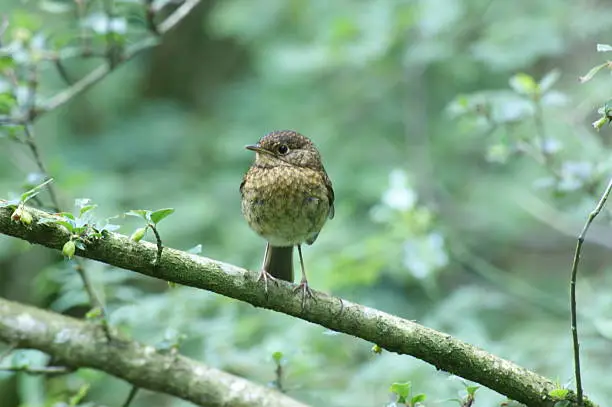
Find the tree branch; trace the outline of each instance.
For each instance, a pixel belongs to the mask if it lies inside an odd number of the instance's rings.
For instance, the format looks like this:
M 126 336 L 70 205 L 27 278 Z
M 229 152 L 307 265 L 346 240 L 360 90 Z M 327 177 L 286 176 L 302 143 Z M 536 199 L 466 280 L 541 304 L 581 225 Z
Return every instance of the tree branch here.
M 76 249 L 78 255 L 157 278 L 211 291 L 261 307 L 288 314 L 333 330 L 355 336 L 376 344 L 389 351 L 413 356 L 429 363 L 440 369 L 479 383 L 512 399 L 533 407 L 553 407 L 556 401 L 548 393 L 558 387 L 553 381 L 443 333 L 380 311 L 343 300 L 315 291 L 317 301 L 311 301 L 303 311 L 300 299 L 293 294 L 293 285 L 282 281 L 266 296 L 262 285 L 258 283 L 256 273 L 232 265 L 165 247 L 159 263 L 153 264 L 157 254 L 157 246 L 147 242 L 133 242 L 126 236 L 106 232 L 105 237 L 89 244 L 85 250 Z M 39 219 L 52 216 L 36 209 L 26 207 L 33 217 L 33 223 L 26 225 L 10 220 L 12 209 L 5 207 L 0 209 L 0 233 L 12 236 L 59 250 L 70 237 L 69 232 L 59 225 L 52 223 L 39 223 Z M 568 397 L 570 407 L 575 405 L 576 395 L 570 391 Z M 584 406 L 594 406 L 590 401 L 585 400 Z
M 72 99 L 77 95 L 88 89 L 100 81 L 113 71 L 120 64 L 133 58 L 145 50 L 158 44 L 159 40 L 157 36 L 153 37 L 148 37 L 129 47 L 116 64 L 105 64 L 100 66 L 78 81 L 71 86 L 60 92 L 35 109 L 32 115 L 36 118 L 63 105 Z M 186 0 L 174 12 L 158 25 L 157 30 L 159 34 L 164 34 L 172 29 L 195 7 L 199 4 L 201 0 Z
M 255 406 L 278 407 L 307 407 L 279 392 L 252 383 L 247 380 L 207 366 L 179 355 L 157 351 L 151 346 L 121 338 L 115 332 L 110 343 L 101 329 L 96 325 L 29 306 L 13 302 L 0 298 L 0 340 L 15 344 L 19 347 L 37 349 L 52 355 L 71 367 L 85 367 L 98 369 L 125 380 L 138 387 L 166 393 L 187 400 L 204 407 L 250 407 Z

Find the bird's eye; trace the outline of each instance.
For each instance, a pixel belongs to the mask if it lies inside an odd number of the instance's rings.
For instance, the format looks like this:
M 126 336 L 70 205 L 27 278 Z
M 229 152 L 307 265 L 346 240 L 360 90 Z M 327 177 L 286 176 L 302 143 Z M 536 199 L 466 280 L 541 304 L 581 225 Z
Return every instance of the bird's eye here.
M 282 144 L 278 146 L 277 150 L 279 154 L 284 155 L 288 153 L 289 149 L 287 145 L 283 144 Z

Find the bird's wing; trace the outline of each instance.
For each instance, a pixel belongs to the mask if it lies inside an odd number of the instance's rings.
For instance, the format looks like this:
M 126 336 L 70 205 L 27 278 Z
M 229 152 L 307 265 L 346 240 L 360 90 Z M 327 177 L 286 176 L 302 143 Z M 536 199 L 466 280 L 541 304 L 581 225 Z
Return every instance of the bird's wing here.
M 324 181 L 326 186 L 329 204 L 330 208 L 328 217 L 330 218 L 328 219 L 333 219 L 335 212 L 334 204 L 335 196 L 331 181 L 328 176 L 326 172 L 325 173 Z

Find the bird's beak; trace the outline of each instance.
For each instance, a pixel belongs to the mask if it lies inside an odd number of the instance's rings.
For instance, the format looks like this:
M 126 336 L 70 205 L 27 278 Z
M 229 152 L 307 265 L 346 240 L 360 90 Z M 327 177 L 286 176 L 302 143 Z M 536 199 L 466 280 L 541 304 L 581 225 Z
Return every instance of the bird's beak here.
M 254 145 L 249 145 L 245 146 L 246 149 L 257 152 L 258 153 L 264 153 L 264 154 L 268 153 L 268 151 L 261 147 L 260 144 L 252 144 Z

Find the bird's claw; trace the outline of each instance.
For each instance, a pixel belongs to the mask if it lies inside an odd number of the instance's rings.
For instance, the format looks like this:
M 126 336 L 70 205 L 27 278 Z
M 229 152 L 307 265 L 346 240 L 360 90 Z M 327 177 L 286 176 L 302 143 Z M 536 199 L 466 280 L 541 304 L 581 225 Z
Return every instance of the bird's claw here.
M 277 287 L 278 285 L 278 280 L 265 270 L 262 269 L 257 280 L 258 282 L 262 280 L 263 280 L 264 284 L 264 289 L 266 296 L 268 293 L 268 281 L 272 281 Z
M 307 281 L 306 280 L 302 280 L 293 290 L 294 294 L 301 290 L 302 296 L 302 310 L 306 309 L 305 308 L 306 299 L 308 298 L 313 300 L 316 301 L 316 298 L 313 291 L 310 288 Z

